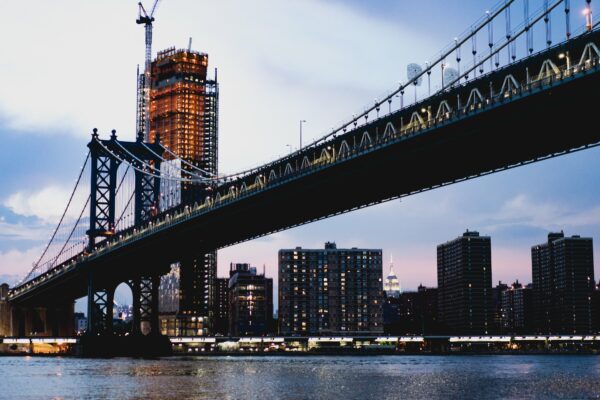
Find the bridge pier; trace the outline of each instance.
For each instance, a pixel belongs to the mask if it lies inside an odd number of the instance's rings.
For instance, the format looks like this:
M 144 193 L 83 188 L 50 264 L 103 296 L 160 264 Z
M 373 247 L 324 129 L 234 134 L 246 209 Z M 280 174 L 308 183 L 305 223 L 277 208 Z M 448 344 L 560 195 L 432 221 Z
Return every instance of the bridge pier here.
M 140 356 L 162 356 L 171 354 L 171 345 L 168 337 L 160 335 L 158 312 L 158 290 L 161 276 L 157 274 L 146 276 L 137 277 L 126 282 L 130 286 L 133 297 L 133 317 L 131 334 L 124 336 L 116 336 L 112 328 L 114 291 L 117 285 L 96 284 L 93 274 L 90 274 L 88 285 L 88 332 L 81 340 L 77 354 L 87 357 Z

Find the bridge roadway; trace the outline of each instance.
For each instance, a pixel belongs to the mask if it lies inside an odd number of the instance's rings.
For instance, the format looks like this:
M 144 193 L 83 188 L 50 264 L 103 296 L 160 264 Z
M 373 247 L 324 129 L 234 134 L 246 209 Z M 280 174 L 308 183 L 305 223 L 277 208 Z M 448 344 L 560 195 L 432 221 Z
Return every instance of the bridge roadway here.
M 600 102 L 600 70 L 597 51 L 600 34 L 596 31 L 583 35 L 436 95 L 417 104 L 360 125 L 350 124 L 347 133 L 314 145 L 249 173 L 236 181 L 215 188 L 215 196 L 186 209 L 174 210 L 159 216 L 150 224 L 119 233 L 88 255 L 82 255 L 13 290 L 9 298 L 12 303 L 29 305 L 47 304 L 49 300 L 60 302 L 85 296 L 89 273 L 93 272 L 96 280 L 115 285 L 149 271 L 160 273 L 168 271 L 169 263 L 306 223 L 382 202 L 599 144 L 598 109 Z

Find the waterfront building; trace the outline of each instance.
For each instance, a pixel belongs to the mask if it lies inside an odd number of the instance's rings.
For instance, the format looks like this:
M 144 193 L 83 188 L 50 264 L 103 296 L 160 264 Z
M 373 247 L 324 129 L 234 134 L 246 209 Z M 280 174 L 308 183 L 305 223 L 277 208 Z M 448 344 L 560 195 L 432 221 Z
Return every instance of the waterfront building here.
M 265 277 L 264 270 L 262 274 L 257 274 L 256 268 L 244 263 L 230 263 L 230 276 L 228 285 L 229 299 L 229 335 L 234 336 L 257 336 L 269 334 L 269 330 L 273 313 L 273 279 Z
M 491 272 L 491 240 L 489 236 L 481 236 L 476 232 L 467 230 L 461 237 L 437 246 L 438 303 L 439 321 L 450 334 L 475 334 L 482 335 L 491 333 L 493 326 L 493 317 Z
M 583 238 L 577 235 L 565 237 L 562 231 L 558 233 L 549 233 L 547 242 L 531 247 L 532 266 L 534 313 L 535 328 L 536 332 L 544 334 L 584 334 L 593 332 L 595 323 L 594 309 L 593 305 L 594 285 L 593 243 L 592 238 Z
M 332 334 L 355 335 L 369 335 L 383 333 L 382 249 L 338 249 L 335 243 L 328 242 L 323 249 L 304 249 L 300 247 L 293 249 L 283 249 L 279 251 L 279 326 L 281 335 L 321 335 Z
M 162 144 L 172 152 L 164 154 L 168 162 L 163 164 L 161 168 L 168 169 L 171 175 L 178 173 L 183 177 L 190 177 L 189 171 L 197 174 L 202 170 L 214 175 L 218 173 L 218 99 L 219 93 L 216 72 L 213 80 L 208 77 L 208 55 L 190 49 L 180 50 L 170 48 L 159 52 L 151 65 L 150 105 L 149 110 L 150 128 L 149 137 L 151 142 L 159 137 Z M 201 335 L 210 333 L 212 321 L 215 310 L 213 304 L 217 263 L 217 251 L 199 251 L 195 257 L 173 264 L 171 273 L 161 279 L 160 291 L 161 305 L 160 309 L 162 331 L 182 335 Z M 165 182 L 161 185 L 162 209 L 180 204 L 192 204 L 205 197 L 208 188 L 197 184 Z M 178 155 L 181 159 L 174 159 L 172 153 Z
M 532 295 L 531 285 L 523 286 L 518 280 L 501 293 L 502 325 L 502 333 L 514 335 L 517 334 L 528 334 L 532 333 L 533 322 Z

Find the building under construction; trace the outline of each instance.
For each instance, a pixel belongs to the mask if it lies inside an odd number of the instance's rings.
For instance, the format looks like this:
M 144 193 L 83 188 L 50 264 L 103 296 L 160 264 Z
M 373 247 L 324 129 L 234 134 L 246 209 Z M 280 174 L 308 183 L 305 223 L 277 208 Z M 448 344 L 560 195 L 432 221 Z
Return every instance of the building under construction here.
M 216 70 L 213 80 L 207 78 L 208 55 L 188 49 L 182 50 L 171 48 L 157 53 L 157 58 L 151 63 L 150 76 L 149 111 L 149 137 L 152 142 L 159 136 L 161 143 L 180 159 L 167 152 L 165 156 L 176 164 L 174 168 L 182 172 L 183 177 L 191 178 L 191 174 L 186 176 L 185 170 L 197 176 L 203 172 L 216 176 L 218 163 L 218 87 Z M 182 260 L 172 266 L 173 272 L 162 279 L 160 291 L 161 326 L 163 333 L 173 336 L 184 335 L 200 335 L 209 333 L 212 319 L 212 304 L 216 266 L 216 251 L 204 254 L 198 254 L 196 259 Z M 192 204 L 205 196 L 206 186 L 181 182 L 176 187 L 181 204 Z

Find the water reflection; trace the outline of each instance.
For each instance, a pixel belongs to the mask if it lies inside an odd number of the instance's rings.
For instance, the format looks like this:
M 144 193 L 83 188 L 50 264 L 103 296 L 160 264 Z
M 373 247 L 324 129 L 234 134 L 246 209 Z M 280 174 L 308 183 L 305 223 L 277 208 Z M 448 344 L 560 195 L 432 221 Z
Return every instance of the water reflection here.
M 127 359 L 93 360 L 58 358 L 0 358 L 0 370 L 3 376 L 1 398 L 37 399 L 42 398 L 72 399 L 282 399 L 286 400 L 335 398 L 356 399 L 376 398 L 381 399 L 414 398 L 442 399 L 453 398 L 591 398 L 599 395 L 595 382 L 600 378 L 600 358 L 593 356 L 512 356 L 447 356 L 313 357 L 204 357 L 151 360 Z

